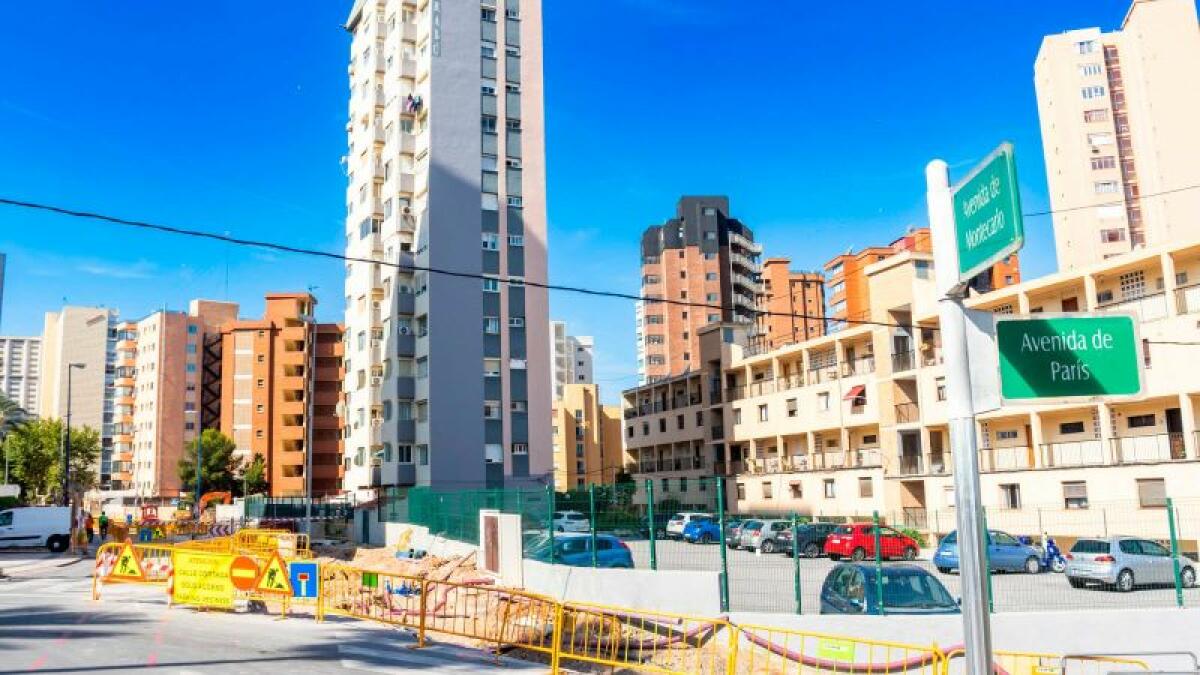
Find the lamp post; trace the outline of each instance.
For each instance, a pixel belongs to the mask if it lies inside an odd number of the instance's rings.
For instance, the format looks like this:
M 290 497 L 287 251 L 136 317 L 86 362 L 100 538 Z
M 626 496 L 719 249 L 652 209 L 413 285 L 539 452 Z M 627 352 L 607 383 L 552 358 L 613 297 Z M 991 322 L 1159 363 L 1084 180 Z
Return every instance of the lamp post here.
M 70 506 L 70 467 L 71 453 L 70 436 L 72 393 L 72 375 L 74 369 L 85 369 L 87 364 L 72 362 L 68 364 L 67 379 L 67 399 L 63 446 L 64 450 L 63 457 L 64 461 L 63 468 L 63 506 Z

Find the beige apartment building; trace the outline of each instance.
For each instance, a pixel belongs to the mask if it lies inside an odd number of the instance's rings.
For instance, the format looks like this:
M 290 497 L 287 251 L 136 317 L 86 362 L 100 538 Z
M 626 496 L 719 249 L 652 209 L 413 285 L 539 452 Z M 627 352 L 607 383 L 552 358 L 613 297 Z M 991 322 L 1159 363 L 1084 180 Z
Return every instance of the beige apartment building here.
M 622 442 L 621 407 L 602 404 L 598 384 L 566 384 L 563 388 L 563 396 L 555 401 L 553 407 L 554 484 L 559 491 L 594 484 L 613 484 L 626 465 Z
M 1045 36 L 1035 62 L 1034 73 L 1058 259 L 1059 270 L 1074 270 L 1132 250 L 1169 244 L 1193 236 L 1200 207 L 1200 189 L 1188 189 L 1200 184 L 1200 135 L 1197 131 L 1197 112 L 1200 108 L 1200 32 L 1194 0 L 1135 0 L 1117 31 L 1105 33 L 1094 27 Z
M 876 510 L 894 522 L 941 532 L 954 528 L 954 500 L 943 372 L 930 255 L 906 251 L 868 267 L 873 320 L 915 327 L 911 330 L 889 326 L 864 326 L 760 355 L 738 350 L 725 371 L 730 481 L 734 483 L 731 501 L 739 511 L 863 517 Z M 1075 271 L 1059 273 L 973 298 L 970 307 L 1001 313 L 1130 311 L 1138 317 L 1145 351 L 1145 391 L 1134 400 L 1007 406 L 979 417 L 981 483 L 991 525 L 1026 533 L 1056 526 L 1061 537 L 1116 529 L 1165 538 L 1167 522 L 1160 514 L 1164 496 L 1172 496 L 1192 510 L 1183 517 L 1200 518 L 1200 438 L 1197 434 L 1196 402 L 1200 389 L 1192 364 L 1200 299 L 1200 243 L 1151 248 Z
M 0 391 L 29 414 L 36 415 L 38 411 L 38 400 L 39 380 L 41 369 L 41 338 L 37 337 L 0 336 Z

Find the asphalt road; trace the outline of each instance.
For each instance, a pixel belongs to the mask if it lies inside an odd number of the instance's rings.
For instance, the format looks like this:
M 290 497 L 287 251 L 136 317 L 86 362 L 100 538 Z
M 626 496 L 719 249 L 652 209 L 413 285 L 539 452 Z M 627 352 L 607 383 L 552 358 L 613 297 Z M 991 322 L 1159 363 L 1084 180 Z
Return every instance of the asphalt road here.
M 283 673 L 296 674 L 333 672 L 428 673 L 469 673 L 510 670 L 545 672 L 544 666 L 506 658 L 501 666 L 478 650 L 434 641 L 426 649 L 414 650 L 415 637 L 409 632 L 352 620 L 330 620 L 320 624 L 305 616 L 283 620 L 263 614 L 204 612 L 182 607 L 168 608 L 163 588 L 119 584 L 106 586 L 98 603 L 90 598 L 92 559 L 61 566 L 68 558 L 0 552 L 0 566 L 13 569 L 0 582 L 0 673 L 33 672 L 57 673 L 165 670 L 174 673 Z
M 1174 607 L 1176 603 L 1174 587 L 1139 588 L 1128 594 L 1095 588 L 1073 589 L 1063 574 L 1047 573 L 1033 575 L 1009 573 L 992 574 L 993 611 L 1004 612 Z M 794 560 L 781 554 L 760 555 L 740 550 L 727 550 L 731 611 L 797 612 Z M 676 541 L 659 541 L 655 543 L 658 569 L 720 571 L 720 545 L 689 544 Z M 836 563 L 823 558 L 800 560 L 800 582 L 803 613 L 817 613 L 819 609 L 819 593 L 825 577 Z M 942 582 L 953 596 L 961 597 L 959 575 L 938 573 L 927 559 L 912 563 L 926 568 Z M 649 541 L 626 541 L 632 551 L 636 568 L 650 569 Z M 1185 606 L 1200 607 L 1200 589 L 1184 589 Z

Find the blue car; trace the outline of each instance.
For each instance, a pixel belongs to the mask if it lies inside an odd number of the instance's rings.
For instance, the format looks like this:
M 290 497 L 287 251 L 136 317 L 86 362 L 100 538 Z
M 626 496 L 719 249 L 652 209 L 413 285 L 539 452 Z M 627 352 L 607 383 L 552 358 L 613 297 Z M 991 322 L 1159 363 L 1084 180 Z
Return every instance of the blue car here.
M 820 614 L 898 615 L 903 614 L 961 614 L 960 606 L 938 579 L 921 567 L 908 564 L 890 564 L 879 569 L 882 574 L 882 594 L 876 576 L 876 565 L 868 563 L 840 563 L 827 575 L 821 591 Z M 882 612 L 879 604 L 882 596 Z
M 682 539 L 689 543 L 699 543 L 706 544 L 719 542 L 721 537 L 721 531 L 719 522 L 715 519 L 711 518 L 694 518 L 685 525 L 682 535 Z
M 1041 550 L 1033 546 L 1021 543 L 1013 536 L 1001 531 L 989 530 L 988 558 L 991 571 L 1011 571 L 1035 574 L 1041 571 Z M 942 539 L 933 559 L 934 566 L 943 574 L 959 569 L 959 559 L 956 531 L 952 531 Z
M 556 533 L 553 538 L 554 544 L 553 563 L 583 567 L 592 567 L 591 535 L 582 533 Z M 596 534 L 596 566 L 602 568 L 619 568 L 632 569 L 634 565 L 630 549 L 624 542 L 612 535 Z M 551 562 L 549 537 L 543 536 L 531 544 L 527 557 L 543 562 Z

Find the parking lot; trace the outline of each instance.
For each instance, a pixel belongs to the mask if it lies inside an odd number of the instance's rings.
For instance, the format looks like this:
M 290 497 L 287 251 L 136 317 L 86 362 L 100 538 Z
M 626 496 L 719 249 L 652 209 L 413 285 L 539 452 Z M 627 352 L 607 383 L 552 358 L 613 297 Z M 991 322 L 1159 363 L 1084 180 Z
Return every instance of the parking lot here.
M 994 610 L 998 612 L 1074 609 L 1173 607 L 1176 603 L 1174 587 L 1139 588 L 1129 594 L 1091 588 L 1073 589 L 1063 574 L 1045 573 L 1035 575 L 994 573 L 992 579 Z M 794 560 L 781 554 L 762 555 L 740 550 L 727 550 L 730 609 L 736 611 L 759 611 L 796 612 Z M 721 571 L 720 546 L 693 544 L 676 541 L 657 541 L 656 546 L 657 569 Z M 837 564 L 822 556 L 816 559 L 801 558 L 799 562 L 802 608 L 804 613 L 819 613 L 819 592 L 826 575 Z M 956 598 L 961 595 L 958 575 L 938 573 L 926 558 L 910 563 L 924 567 L 939 579 Z M 627 540 L 638 569 L 650 569 L 649 542 L 645 540 Z M 1185 589 L 1185 605 L 1200 606 L 1200 589 Z

